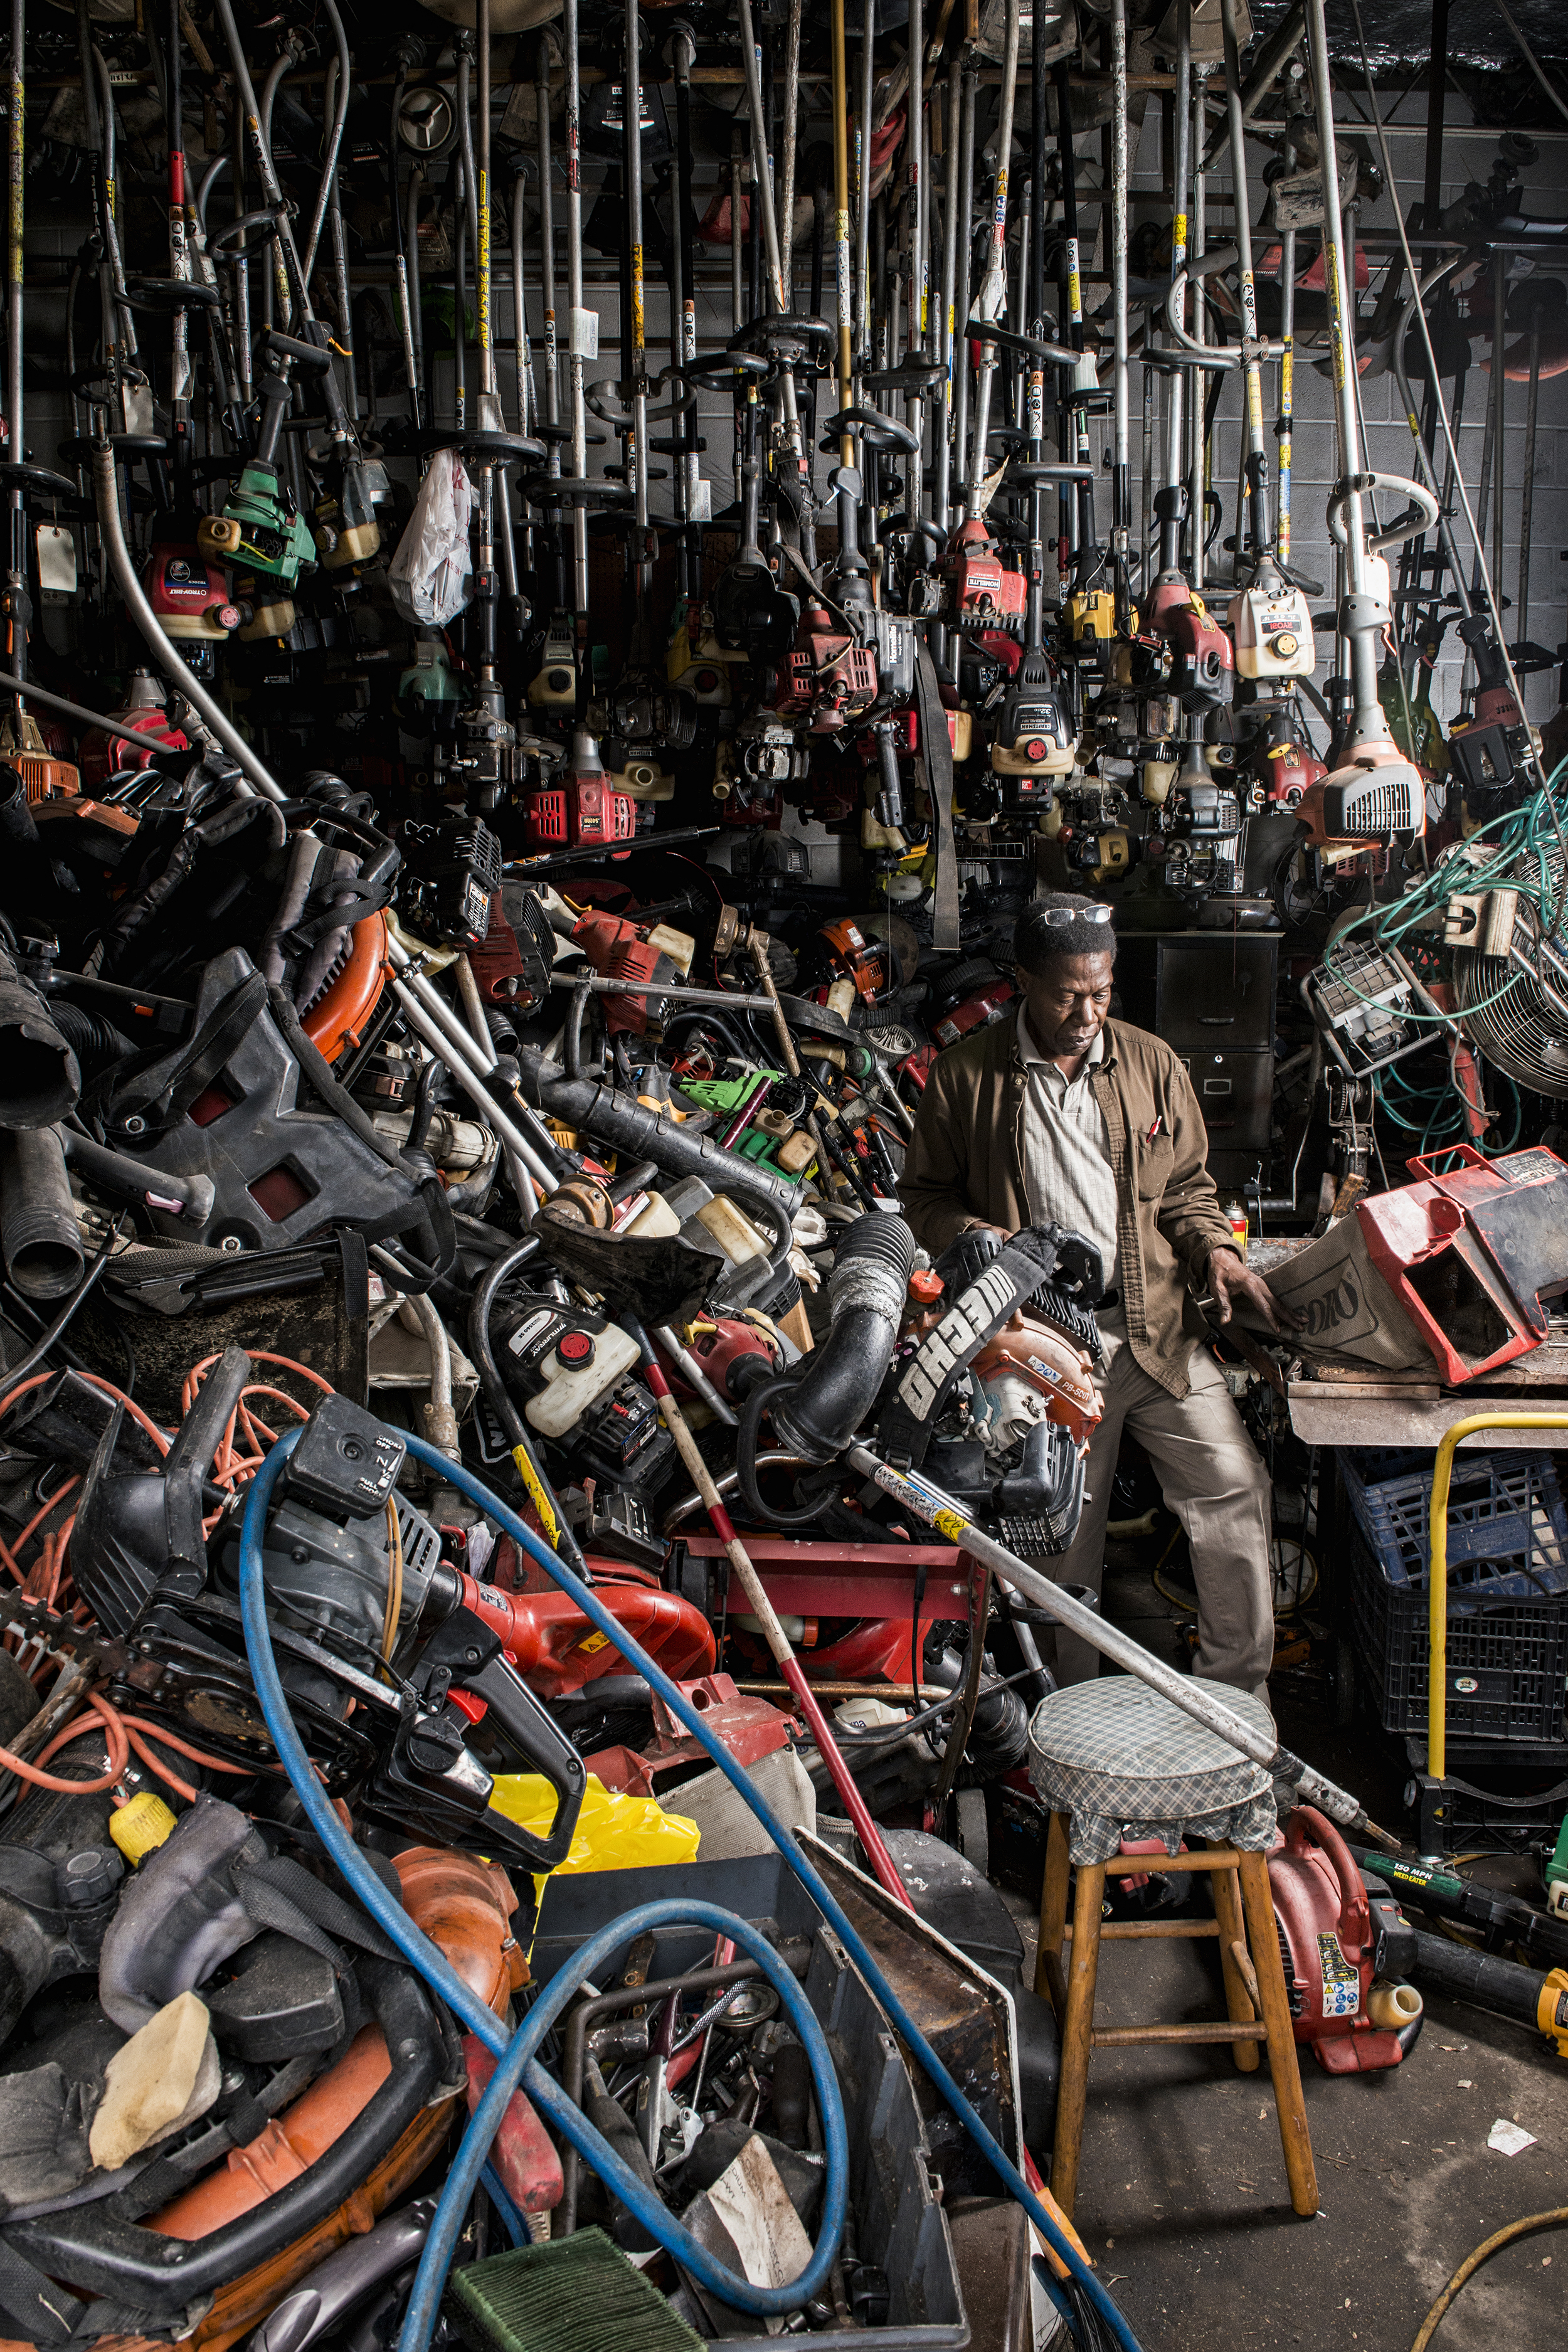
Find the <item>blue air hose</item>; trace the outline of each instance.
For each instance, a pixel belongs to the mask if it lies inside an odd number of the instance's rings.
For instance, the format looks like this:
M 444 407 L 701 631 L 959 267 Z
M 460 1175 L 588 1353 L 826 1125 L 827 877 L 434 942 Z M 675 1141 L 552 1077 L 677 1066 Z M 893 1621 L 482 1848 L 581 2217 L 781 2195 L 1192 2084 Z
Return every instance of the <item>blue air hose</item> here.
M 269 1735 L 306 1815 L 360 1900 L 424 1978 L 499 2061 L 490 2084 L 470 2121 L 435 2217 L 416 2283 L 421 2326 L 404 2323 L 398 2352 L 423 2352 L 437 2314 L 440 2292 L 462 2219 L 507 2106 L 496 2085 L 504 2079 L 509 2094 L 520 2084 L 651 2235 L 727 2304 L 764 2316 L 787 2315 L 816 2296 L 826 2284 L 842 2231 L 847 2203 L 848 2151 L 841 2094 L 825 2034 L 801 1987 L 756 1928 L 737 1915 L 696 1902 L 649 1906 L 648 1925 L 694 1924 L 732 1939 L 753 1955 L 775 1987 L 807 2055 L 823 2124 L 826 2162 L 822 2224 L 811 2261 L 796 2280 L 778 2288 L 755 2285 L 728 2269 L 682 2227 L 664 2204 L 532 2057 L 537 2039 L 591 1968 L 581 1950 L 536 2000 L 523 2027 L 513 2037 L 380 1882 L 336 1816 L 300 1738 L 277 1668 L 266 1612 L 262 1539 L 272 1493 L 299 1433 L 292 1430 L 274 1447 L 251 1485 L 241 1530 L 240 1577 L 242 1616 L 248 1658 Z M 621 1921 L 591 1947 L 594 1961 L 629 1941 L 640 1929 Z
M 468 1470 L 417 1437 L 399 1432 L 410 1454 L 458 1488 L 537 1562 L 658 1696 L 712 1759 L 761 1823 L 842 1942 L 910 2053 L 1048 2247 L 1059 2258 L 1122 2352 L 1142 2352 L 1137 2339 L 1090 2266 L 1033 2191 L 894 1992 L 865 1940 L 816 1868 L 700 1712 L 596 1596 L 511 1509 Z M 505 2039 L 495 2021 L 383 1885 L 334 1813 L 294 1728 L 272 1657 L 262 1578 L 261 1540 L 272 1490 L 298 1433 L 289 1433 L 268 1456 L 249 1488 L 241 1544 L 242 1601 L 247 1645 L 269 1731 L 305 1813 L 356 1895 L 435 1988 L 499 2056 Z M 644 2186 L 535 2061 L 523 2074 L 523 2087 L 635 2214 L 644 2219 Z M 665 2244 L 677 2226 L 662 2206 L 649 2230 Z

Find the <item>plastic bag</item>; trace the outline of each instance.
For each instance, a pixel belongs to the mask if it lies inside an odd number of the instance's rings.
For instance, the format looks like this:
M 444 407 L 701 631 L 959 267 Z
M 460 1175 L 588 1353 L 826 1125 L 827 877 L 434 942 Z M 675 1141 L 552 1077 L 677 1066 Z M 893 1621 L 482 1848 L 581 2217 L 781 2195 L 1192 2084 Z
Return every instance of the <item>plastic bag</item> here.
M 666 1812 L 655 1800 L 627 1796 L 609 1790 L 594 1775 L 589 1773 L 577 1825 L 567 1858 L 557 1869 L 566 1874 L 675 1864 L 695 1859 L 700 1839 L 697 1824 L 682 1815 Z M 542 1776 L 528 1774 L 497 1775 L 490 1798 L 493 1805 L 520 1826 L 539 1835 L 548 1832 L 555 1807 L 555 1792 Z
M 458 454 L 445 450 L 435 453 L 418 491 L 410 519 L 393 557 L 388 575 L 391 595 L 401 616 L 414 625 L 440 627 L 450 622 L 470 602 L 471 589 L 468 530 L 473 503 L 472 488 Z

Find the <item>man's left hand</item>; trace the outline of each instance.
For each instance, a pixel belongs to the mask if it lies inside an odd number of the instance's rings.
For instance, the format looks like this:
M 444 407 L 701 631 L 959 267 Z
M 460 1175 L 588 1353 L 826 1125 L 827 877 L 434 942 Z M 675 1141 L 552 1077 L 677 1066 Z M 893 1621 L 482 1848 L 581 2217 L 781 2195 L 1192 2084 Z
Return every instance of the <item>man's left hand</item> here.
M 1291 1307 L 1276 1297 L 1260 1276 L 1249 1270 L 1237 1253 L 1221 1247 L 1211 1254 L 1207 1272 L 1208 1286 L 1221 1325 L 1228 1324 L 1237 1307 L 1247 1304 L 1262 1318 L 1271 1331 L 1284 1337 L 1302 1328 L 1302 1317 Z

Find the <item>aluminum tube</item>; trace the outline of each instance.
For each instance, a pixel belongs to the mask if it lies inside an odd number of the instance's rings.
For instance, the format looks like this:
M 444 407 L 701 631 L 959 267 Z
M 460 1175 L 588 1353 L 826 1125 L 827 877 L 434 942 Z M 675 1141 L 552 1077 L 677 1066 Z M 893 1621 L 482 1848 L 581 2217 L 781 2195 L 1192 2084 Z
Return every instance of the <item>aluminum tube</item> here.
M 260 794 L 277 803 L 287 797 L 258 754 L 182 659 L 163 630 L 141 585 L 126 543 L 120 511 L 118 478 L 113 451 L 107 444 L 96 444 L 91 454 L 95 499 L 100 528 L 113 575 L 128 609 L 158 665 L 187 705 L 238 763 L 244 775 Z
M 559 423 L 559 390 L 551 114 L 551 47 L 548 27 L 540 33 L 536 93 L 537 148 L 540 191 L 540 226 L 543 306 L 545 420 L 553 425 Z M 559 447 L 552 442 L 549 452 L 552 469 L 559 472 Z
M 1178 0 L 1173 113 L 1173 118 L 1172 271 L 1173 287 L 1184 269 L 1187 257 L 1187 184 L 1191 164 L 1190 111 L 1191 108 L 1191 0 Z M 1178 369 L 1166 380 L 1166 451 L 1164 471 L 1167 483 L 1179 484 L 1183 475 L 1184 426 L 1184 379 Z
M 841 410 L 851 404 L 854 364 L 854 318 L 849 233 L 848 99 L 845 0 L 831 0 L 831 29 L 834 122 L 833 139 L 835 211 L 834 232 L 838 399 Z M 840 440 L 841 463 L 853 462 L 853 437 L 846 434 Z
M 949 196 L 949 205 L 957 214 L 956 289 L 954 316 L 957 325 L 953 363 L 952 437 L 961 482 L 966 478 L 965 457 L 970 402 L 968 336 L 973 253 L 973 154 L 979 68 L 971 60 L 962 68 L 960 119 L 956 188 Z
M 514 178 L 510 211 L 510 248 L 514 326 L 514 364 L 518 434 L 528 434 L 530 408 L 529 387 L 530 347 L 526 326 L 526 289 L 524 261 L 525 209 L 523 179 L 520 171 Z
M 1112 0 L 1110 33 L 1112 87 L 1111 163 L 1111 260 L 1113 330 L 1113 499 L 1112 551 L 1118 579 L 1125 593 L 1131 522 L 1129 341 L 1129 144 L 1126 0 Z
M 1363 471 L 1353 348 L 1353 295 L 1347 279 L 1343 226 L 1339 193 L 1338 157 L 1324 0 L 1306 0 L 1305 10 L 1310 76 L 1318 131 L 1324 213 L 1323 252 L 1330 320 L 1331 364 L 1342 479 L 1352 480 Z M 1392 740 L 1377 695 L 1383 623 L 1369 623 L 1348 632 L 1352 701 L 1350 750 Z M 1370 577 L 1362 497 L 1352 488 L 1347 497 L 1345 563 L 1348 602 L 1363 612 L 1369 605 Z
M 470 1075 L 480 1082 L 495 1067 L 498 1056 L 486 1027 L 482 1043 L 473 1036 L 395 937 L 389 940 L 390 961 L 400 983 L 421 1006 L 426 1019 L 445 1043 L 441 1057 L 451 1068 L 453 1054 L 458 1056 Z M 504 1138 L 531 1172 L 552 1192 L 560 1181 L 541 1153 L 554 1147 L 542 1120 L 531 1136 L 529 1130 L 535 1115 L 527 1105 L 518 1104 L 519 1118 L 499 1112 L 497 1122 L 505 1118 L 512 1134 Z M 482 1098 L 489 1108 L 496 1108 L 488 1090 Z M 511 1139 L 521 1136 L 521 1145 Z
M 973 1524 L 965 1511 L 920 1474 L 907 1474 L 886 1466 L 868 1445 L 855 1444 L 845 1455 L 847 1464 L 931 1523 L 938 1509 L 955 1524 L 964 1549 L 1058 1623 L 1134 1675 L 1236 1749 L 1294 1785 L 1302 1801 L 1317 1805 L 1343 1825 L 1357 1827 L 1365 1822 L 1364 1811 L 1353 1797 L 1247 1722 L 1224 1702 L 1220 1686 L 1178 1672 L 1094 1611 L 1073 1599 L 1065 1588 L 1021 1560 Z
M 937 355 L 944 370 L 934 427 L 933 464 L 935 471 L 932 512 L 934 521 L 944 532 L 948 529 L 951 503 L 951 460 L 956 341 L 954 337 L 958 226 L 958 174 L 962 79 L 962 66 L 956 58 L 950 65 L 947 80 L 944 124 L 944 190 L 942 208 L 942 248 L 939 305 Z
M 352 62 L 344 25 L 334 0 L 321 0 L 336 43 L 337 95 L 328 147 L 301 268 L 306 284 L 312 274 L 323 225 L 337 176 L 339 155 L 352 97 Z
M 468 1023 L 478 1050 L 478 1057 L 487 1069 L 494 1067 L 498 1056 L 485 1018 L 484 1008 L 468 955 L 458 955 L 454 966 Z M 508 1159 L 515 1192 L 521 1203 L 527 1207 L 530 1188 L 527 1183 L 525 1164 L 514 1154 L 509 1154 Z
M 1245 466 L 1250 495 L 1256 503 L 1250 524 L 1254 552 L 1262 553 L 1270 544 L 1271 534 L 1267 491 L 1268 461 L 1263 423 L 1258 315 L 1240 85 L 1237 0 L 1222 0 L 1225 79 L 1236 236 L 1239 254 L 1238 281 L 1240 306 L 1241 359 L 1245 378 Z M 1239 574 L 1242 551 L 1238 516 L 1237 570 Z
M 624 447 L 637 531 L 635 568 L 636 606 L 639 619 L 645 611 L 652 568 L 648 559 L 648 451 L 641 126 L 642 81 L 640 50 L 641 24 L 637 0 L 624 0 L 623 104 L 625 160 L 623 197 L 628 212 L 630 320 L 622 321 L 623 352 L 631 399 L 631 428 Z M 742 30 L 749 42 L 749 26 Z
M 246 120 L 267 204 L 277 214 L 279 232 L 277 249 L 290 290 L 305 319 L 310 316 L 307 287 L 291 226 L 291 220 L 279 180 L 230 0 L 215 0 L 216 10 L 230 56 L 240 108 Z
M 997 158 L 988 265 L 973 308 L 989 323 L 1000 317 L 1005 303 L 1005 227 L 1010 160 L 1021 36 L 1021 0 L 1008 0 L 997 142 Z M 996 345 L 988 340 L 983 343 L 979 365 L 965 504 L 966 519 L 977 520 L 981 513 L 993 380 L 996 363 Z
M 463 1050 L 429 1014 L 422 1000 L 405 980 L 395 979 L 391 985 L 410 1025 L 496 1130 L 508 1152 L 513 1152 L 547 1193 L 557 1189 L 557 1179 L 534 1152 L 526 1137 L 497 1103 Z M 531 1204 L 519 1202 L 526 1215 L 531 1216 Z
M 583 229 L 581 191 L 580 73 L 577 0 L 563 0 L 563 36 L 566 70 L 567 222 L 569 298 L 569 368 L 572 477 L 580 480 L 586 476 L 587 456 L 584 363 L 578 330 L 583 305 Z M 589 577 L 586 509 L 579 503 L 573 509 L 574 604 L 579 631 L 585 628 L 589 604 Z

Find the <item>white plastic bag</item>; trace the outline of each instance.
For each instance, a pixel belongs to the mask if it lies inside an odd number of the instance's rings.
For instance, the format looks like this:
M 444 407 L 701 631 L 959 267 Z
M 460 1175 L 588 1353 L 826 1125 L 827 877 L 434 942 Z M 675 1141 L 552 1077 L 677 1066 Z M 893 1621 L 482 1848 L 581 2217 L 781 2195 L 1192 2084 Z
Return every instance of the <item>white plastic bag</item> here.
M 411 624 L 438 627 L 447 625 L 470 602 L 471 580 L 468 533 L 474 495 L 465 469 L 455 451 L 437 451 L 421 484 L 409 521 L 392 560 L 389 573 L 390 594 L 400 614 Z

